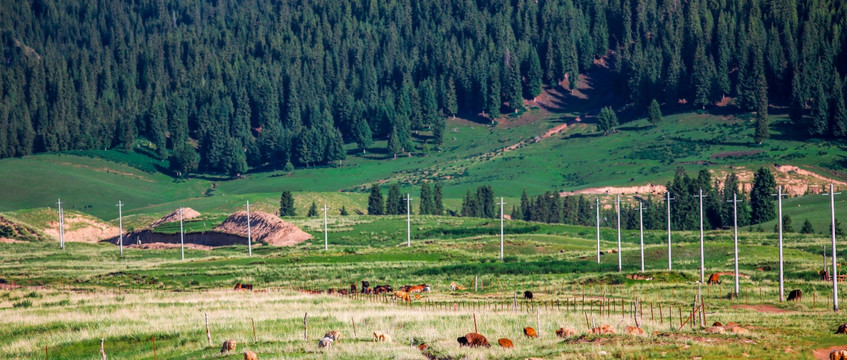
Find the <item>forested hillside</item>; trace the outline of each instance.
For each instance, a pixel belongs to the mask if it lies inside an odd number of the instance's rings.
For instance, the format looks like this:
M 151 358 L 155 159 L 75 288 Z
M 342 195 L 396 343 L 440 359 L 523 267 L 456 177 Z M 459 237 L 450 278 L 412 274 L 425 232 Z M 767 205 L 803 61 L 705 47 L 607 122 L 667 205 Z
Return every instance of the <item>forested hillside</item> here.
M 352 142 L 365 151 L 375 139 L 388 139 L 389 155 L 441 145 L 447 116 L 482 113 L 491 118 L 522 109 L 523 100 L 539 95 L 543 83 L 574 87 L 577 72 L 586 72 L 600 56 L 611 68 L 619 97 L 632 106 L 645 107 L 653 98 L 668 106 L 706 107 L 730 95 L 738 111 L 757 110 L 757 139 L 767 138 L 767 106 L 772 101 L 792 106 L 792 119 L 813 137 L 844 137 L 847 133 L 843 75 L 847 73 L 847 4 L 836 0 L 774 0 L 768 1 L 682 0 L 394 1 L 273 1 L 269 0 L 167 1 L 80 1 L 4 1 L 0 7 L 0 40 L 3 56 L 0 71 L 0 157 L 21 156 L 37 152 L 131 146 L 138 137 L 148 138 L 157 156 L 170 157 L 175 171 L 239 174 L 251 167 L 291 168 L 331 162 L 348 156 L 342 144 Z

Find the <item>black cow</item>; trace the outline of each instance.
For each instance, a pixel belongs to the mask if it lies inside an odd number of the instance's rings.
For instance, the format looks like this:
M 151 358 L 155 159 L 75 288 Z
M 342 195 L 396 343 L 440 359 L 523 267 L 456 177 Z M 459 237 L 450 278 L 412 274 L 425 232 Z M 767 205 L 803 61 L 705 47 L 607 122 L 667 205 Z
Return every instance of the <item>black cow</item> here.
M 532 292 L 528 290 L 524 292 L 524 297 L 525 299 L 532 300 L 534 296 Z
M 370 285 L 368 281 L 362 281 L 362 285 L 361 292 L 364 293 L 369 293 L 368 288 L 369 290 Z
M 798 289 L 796 289 L 789 292 L 788 301 L 800 301 L 802 297 L 802 291 Z

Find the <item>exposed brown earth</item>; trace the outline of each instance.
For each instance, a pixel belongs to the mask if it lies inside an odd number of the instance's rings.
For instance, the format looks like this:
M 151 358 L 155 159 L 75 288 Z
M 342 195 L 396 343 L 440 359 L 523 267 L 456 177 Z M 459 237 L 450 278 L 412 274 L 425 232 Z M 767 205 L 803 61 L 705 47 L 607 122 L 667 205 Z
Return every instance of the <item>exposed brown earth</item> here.
M 179 209 L 177 209 L 165 216 L 151 224 L 151 227 L 154 228 L 165 223 L 174 222 L 179 221 L 180 217 Z M 182 217 L 183 221 L 195 218 L 201 215 L 200 213 L 195 210 L 191 208 L 182 208 Z
M 250 214 L 250 229 L 253 240 L 266 243 L 273 246 L 289 246 L 297 244 L 307 240 L 312 239 L 312 235 L 308 234 L 292 224 L 285 221 L 274 215 L 265 212 L 255 211 Z M 228 218 L 220 225 L 215 228 L 214 231 L 238 235 L 243 237 L 247 237 L 247 217 L 245 211 L 240 211 L 235 213 Z
M 64 220 L 65 225 L 64 240 L 68 242 L 81 242 L 94 243 L 111 237 L 118 236 L 120 232 L 118 228 L 99 221 L 74 214 L 66 214 Z M 57 221 L 51 221 L 46 229 L 44 229 L 44 233 L 56 239 L 59 239 L 59 225 Z
M 770 305 L 765 305 L 733 305 L 730 307 L 737 309 L 742 309 L 765 313 L 786 313 L 791 311 L 783 309 Z

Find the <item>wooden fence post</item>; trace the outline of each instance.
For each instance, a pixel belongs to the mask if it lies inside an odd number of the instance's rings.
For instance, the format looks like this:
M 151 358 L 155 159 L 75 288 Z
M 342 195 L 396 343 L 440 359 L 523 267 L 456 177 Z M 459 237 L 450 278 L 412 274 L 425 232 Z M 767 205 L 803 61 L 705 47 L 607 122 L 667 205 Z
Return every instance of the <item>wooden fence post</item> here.
M 355 338 L 357 337 L 356 330 L 355 322 L 353 318 L 354 317 L 351 317 L 351 321 L 353 329 L 354 337 Z
M 478 328 L 476 315 L 477 314 L 473 313 L 474 327 L 475 330 L 473 331 L 476 333 L 478 333 Z
M 307 321 L 308 313 L 306 312 L 304 316 L 304 340 L 308 340 L 308 330 Z
M 257 342 L 256 332 L 254 319 L 252 318 L 251 317 L 251 322 L 253 334 L 254 343 Z
M 101 337 L 100 350 L 100 352 L 102 360 L 107 360 L 107 357 L 105 353 L 104 346 L 104 339 L 105 338 Z
M 153 335 L 151 339 L 152 339 L 152 344 L 154 356 L 154 360 L 157 360 L 157 353 L 155 343 L 155 335 Z

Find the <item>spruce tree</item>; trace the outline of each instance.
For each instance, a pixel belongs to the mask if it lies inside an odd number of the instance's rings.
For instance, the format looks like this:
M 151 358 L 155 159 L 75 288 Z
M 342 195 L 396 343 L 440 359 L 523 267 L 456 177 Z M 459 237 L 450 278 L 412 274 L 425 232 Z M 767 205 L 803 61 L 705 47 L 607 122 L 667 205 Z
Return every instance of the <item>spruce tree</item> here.
M 373 184 L 371 187 L 370 193 L 368 201 L 368 215 L 385 215 L 385 209 L 383 199 L 380 188 L 378 184 Z
M 537 52 L 534 48 L 530 48 L 529 53 L 529 65 L 527 75 L 527 84 L 525 92 L 528 98 L 534 98 L 541 94 L 542 90 L 542 77 L 543 75 L 540 60 Z
M 286 189 L 282 194 L 280 200 L 279 217 L 288 216 L 296 216 L 296 211 L 294 203 L 294 199 L 292 193 Z
M 419 214 L 426 215 L 434 213 L 434 207 L 433 198 L 430 186 L 427 182 L 423 182 L 421 186 L 420 193 Z
M 617 117 L 614 111 L 611 107 L 605 106 L 600 112 L 597 119 L 598 123 L 597 124 L 598 130 L 603 132 L 604 134 L 608 134 L 611 132 L 613 132 L 615 127 L 618 126 L 618 122 Z
M 657 100 L 653 99 L 650 104 L 648 110 L 648 119 L 650 123 L 654 126 L 658 125 L 662 120 L 662 115 L 660 106 Z
M 443 203 L 442 186 L 440 182 L 436 181 L 434 186 L 433 197 L 433 210 L 432 214 L 437 215 L 443 215 L 444 211 Z
M 832 112 L 829 123 L 829 135 L 837 138 L 841 138 L 847 135 L 847 107 L 845 104 L 845 99 L 841 80 L 838 74 L 833 75 L 834 81 L 832 88 L 832 92 L 830 109 L 832 109 Z
M 771 172 L 767 168 L 761 167 L 754 175 L 753 187 L 750 194 L 751 224 L 758 224 L 772 220 L 776 217 L 776 211 L 772 194 L 776 192 L 776 182 Z
M 392 130 L 389 136 L 387 147 L 388 147 L 389 153 L 393 154 L 393 158 L 396 159 L 398 153 L 402 152 L 402 145 L 396 128 L 392 128 Z
M 504 89 L 507 97 L 506 101 L 509 103 L 509 108 L 516 112 L 519 110 L 523 109 L 523 91 L 520 68 L 520 61 L 515 53 L 511 53 L 507 52 L 506 57 L 506 61 L 504 65 L 505 76 L 504 80 L 508 86 Z
M 485 110 L 489 115 L 493 124 L 493 120 L 501 116 L 500 109 L 502 104 L 501 97 L 501 84 L 500 77 L 501 79 L 499 68 L 496 64 L 491 64 L 488 76 L 489 84 L 488 98 L 486 102 L 486 106 Z
M 388 215 L 396 215 L 405 214 L 405 200 L 400 192 L 399 185 L 395 183 L 389 187 L 388 195 L 386 200 L 385 213 Z
M 313 201 L 309 209 L 308 210 L 307 216 L 310 217 L 314 217 L 318 215 L 316 203 Z
M 814 234 L 814 229 L 811 223 L 808 219 L 805 219 L 805 220 L 800 231 L 803 234 Z

